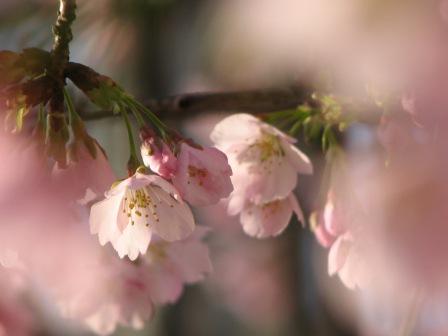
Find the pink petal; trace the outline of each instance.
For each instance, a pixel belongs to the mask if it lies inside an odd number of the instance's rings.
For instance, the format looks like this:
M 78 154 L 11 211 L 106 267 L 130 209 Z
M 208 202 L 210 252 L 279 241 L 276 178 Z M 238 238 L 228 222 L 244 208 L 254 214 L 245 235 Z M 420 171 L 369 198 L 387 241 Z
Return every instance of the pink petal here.
M 301 151 L 295 146 L 282 140 L 282 147 L 285 152 L 286 157 L 289 162 L 293 165 L 296 171 L 301 174 L 313 174 L 313 167 L 311 162 L 309 158 Z
M 289 225 L 293 210 L 289 198 L 280 200 L 262 205 L 256 205 L 252 204 L 241 212 L 240 219 L 244 230 L 248 235 L 259 238 L 264 238 L 279 235 Z
M 210 147 L 206 147 L 202 149 L 196 149 L 184 143 L 183 142 L 178 160 L 178 168 L 172 179 L 173 183 L 186 201 L 195 206 L 203 206 L 215 204 L 224 198 L 228 197 L 233 189 L 232 183 L 230 178 L 232 171 L 228 163 L 225 154 L 215 148 Z
M 167 249 L 168 255 L 176 267 L 178 273 L 185 283 L 194 283 L 203 280 L 206 274 L 210 273 L 212 271 L 212 267 L 209 255 L 209 251 L 207 245 L 200 240 L 207 230 L 197 226 L 195 233 L 186 240 L 171 244 Z
M 351 241 L 347 240 L 345 236 L 340 236 L 335 242 L 330 249 L 328 257 L 328 272 L 330 276 L 336 274 L 345 264 L 349 254 L 352 245 Z
M 211 140 L 221 149 L 225 148 L 227 145 L 235 143 L 247 142 L 260 134 L 260 127 L 261 121 L 257 118 L 248 114 L 241 113 L 239 114 L 234 114 L 220 121 L 214 128 L 210 135 Z
M 153 181 L 153 186 L 148 191 L 152 199 L 159 200 L 157 207 L 157 215 L 159 220 L 154 222 L 153 225 L 152 230 L 163 239 L 167 241 L 175 241 L 183 239 L 190 235 L 194 231 L 195 225 L 193 214 L 187 204 L 181 200 L 173 186 L 166 181 L 155 176 L 151 176 L 151 180 Z
M 151 232 L 148 228 L 143 225 L 130 225 L 129 223 L 120 236 L 113 244 L 121 259 L 122 258 L 127 255 L 130 260 L 136 260 L 140 253 L 145 254 L 148 248 L 151 238 Z
M 91 207 L 90 218 L 90 229 L 92 234 L 98 234 L 100 243 L 101 245 L 105 245 L 108 242 L 114 242 L 118 238 L 121 233 L 117 224 L 118 216 L 120 212 L 123 196 L 124 195 L 118 194 L 112 197 L 107 198 L 95 204 Z

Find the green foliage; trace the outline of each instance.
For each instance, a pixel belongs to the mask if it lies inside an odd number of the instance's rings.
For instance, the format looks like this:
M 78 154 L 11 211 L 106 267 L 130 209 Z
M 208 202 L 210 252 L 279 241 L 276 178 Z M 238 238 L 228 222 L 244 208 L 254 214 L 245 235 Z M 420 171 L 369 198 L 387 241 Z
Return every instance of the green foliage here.
M 310 101 L 300 105 L 295 109 L 280 111 L 268 114 L 263 117 L 266 122 L 270 123 L 279 128 L 284 130 L 290 135 L 294 137 L 301 135 L 307 143 L 318 143 L 321 147 L 323 152 L 327 152 L 332 148 L 338 145 L 339 134 L 345 132 L 349 125 L 352 123 L 353 119 L 345 110 L 346 106 L 342 102 L 341 98 L 330 95 L 322 95 L 315 93 L 311 95 Z

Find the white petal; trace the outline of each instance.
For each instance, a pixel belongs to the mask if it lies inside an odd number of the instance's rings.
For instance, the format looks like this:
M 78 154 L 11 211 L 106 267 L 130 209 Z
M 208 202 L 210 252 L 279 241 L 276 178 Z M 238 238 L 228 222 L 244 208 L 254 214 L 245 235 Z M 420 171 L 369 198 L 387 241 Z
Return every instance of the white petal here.
M 303 227 L 305 224 L 305 222 L 303 212 L 300 206 L 296 197 L 292 192 L 289 198 L 288 198 L 292 208 L 298 219 L 301 223 Z
M 153 184 L 160 187 L 161 188 L 168 193 L 172 195 L 177 200 L 181 200 L 181 198 L 177 190 L 172 184 L 161 177 L 156 175 L 153 175 L 139 174 L 139 179 L 143 179 L 148 182 L 144 184 L 146 185 Z
M 283 232 L 289 223 L 292 215 L 292 207 L 289 198 L 261 205 L 252 205 L 242 211 L 240 218 L 244 230 L 248 235 L 260 238 L 264 238 L 272 236 L 276 236 Z
M 108 335 L 114 332 L 117 326 L 120 316 L 119 310 L 121 310 L 117 304 L 108 303 L 100 307 L 97 312 L 89 317 L 85 320 L 87 325 L 96 333 L 100 335 Z
M 340 271 L 346 262 L 352 246 L 352 242 L 346 239 L 344 235 L 343 236 L 339 236 L 330 249 L 328 257 L 328 272 L 330 276 L 331 276 Z
M 282 147 L 285 152 L 286 158 L 295 169 L 298 173 L 305 174 L 313 174 L 313 167 L 311 162 L 309 158 L 301 151 L 295 146 L 282 140 Z
M 260 134 L 260 126 L 262 122 L 257 118 L 248 114 L 240 113 L 242 114 L 234 114 L 222 120 L 215 126 L 210 135 L 211 140 L 220 148 L 229 144 L 247 142 Z
M 90 229 L 92 234 L 98 234 L 99 238 L 100 244 L 104 245 L 108 242 L 114 242 L 120 234 L 119 225 L 123 223 L 116 223 L 119 219 L 119 214 L 123 197 L 122 193 L 108 198 L 96 203 L 91 207 L 90 216 Z
M 229 199 L 227 209 L 227 213 L 231 216 L 237 215 L 239 213 L 243 210 L 246 204 L 246 198 L 244 194 L 234 193 L 232 193 Z
M 176 199 L 163 189 L 157 186 L 148 187 L 148 194 L 155 200 L 157 207 L 157 214 L 158 220 L 151 221 L 152 230 L 163 239 L 170 242 L 180 240 L 185 238 L 193 232 L 195 227 L 194 217 L 188 205 L 180 199 Z
M 167 253 L 174 264 L 176 266 L 177 272 L 186 283 L 194 283 L 204 279 L 205 275 L 212 271 L 212 267 L 209 255 L 209 250 L 206 244 L 205 244 L 200 240 L 209 230 L 205 227 L 197 226 L 195 231 L 189 238 L 179 242 L 168 245 L 167 249 Z
M 286 198 L 295 189 L 297 182 L 297 174 L 295 169 L 288 161 L 283 158 L 278 158 L 271 163 L 266 163 L 251 168 L 255 171 L 246 178 L 250 179 L 250 185 L 247 189 L 247 196 L 251 202 L 258 204 L 268 203 L 275 200 Z
M 150 288 L 151 298 L 155 304 L 162 304 L 173 303 L 177 301 L 181 295 L 183 291 L 183 285 L 181 279 L 177 275 L 164 265 L 159 264 L 157 265 L 150 265 Z
M 114 247 L 118 253 L 121 259 L 122 258 L 127 255 L 130 260 L 136 260 L 140 253 L 145 254 L 148 248 L 151 238 L 151 232 L 147 226 L 141 225 L 133 224 L 135 225 L 127 225 L 123 232 L 114 245 Z
M 338 275 L 341 280 L 346 287 L 353 290 L 357 287 L 360 287 L 362 274 L 360 269 L 359 258 L 353 253 L 349 253 L 344 264 L 339 271 Z

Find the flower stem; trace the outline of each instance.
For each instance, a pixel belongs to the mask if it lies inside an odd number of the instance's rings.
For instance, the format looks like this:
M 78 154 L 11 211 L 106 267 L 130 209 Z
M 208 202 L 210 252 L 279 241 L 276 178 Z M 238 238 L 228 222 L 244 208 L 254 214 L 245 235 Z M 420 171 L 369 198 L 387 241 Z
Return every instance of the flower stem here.
M 140 128 L 143 128 L 145 126 L 145 122 L 141 115 L 139 111 L 133 108 L 131 110 Z
M 79 121 L 82 119 L 81 118 L 77 113 L 72 99 L 67 90 L 64 88 L 63 90 L 64 96 L 67 106 L 69 113 L 69 125 L 72 126 L 73 126 L 74 121 Z
M 140 162 L 138 158 L 132 127 L 128 116 L 126 111 L 121 110 L 122 116 L 125 123 L 128 135 L 130 150 L 130 157 L 128 163 L 128 172 L 130 176 L 133 175 L 140 165 Z
M 167 131 L 167 126 L 152 112 L 142 104 L 135 100 L 129 97 L 128 102 L 131 106 L 132 106 L 138 111 L 143 113 L 157 129 L 162 137 L 163 138 L 165 139 Z

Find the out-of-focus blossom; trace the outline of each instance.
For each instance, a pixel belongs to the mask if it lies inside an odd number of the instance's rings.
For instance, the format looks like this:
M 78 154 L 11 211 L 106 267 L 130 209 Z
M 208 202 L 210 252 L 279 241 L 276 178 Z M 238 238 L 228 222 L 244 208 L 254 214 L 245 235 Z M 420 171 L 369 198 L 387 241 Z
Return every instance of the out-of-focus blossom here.
M 158 238 L 151 244 L 145 257 L 138 263 L 132 263 L 126 260 L 122 261 L 107 252 L 92 256 L 92 260 L 84 264 L 85 272 L 95 277 L 94 281 L 84 281 L 80 278 L 74 282 L 60 302 L 60 307 L 64 316 L 81 321 L 96 333 L 103 335 L 110 334 L 120 325 L 127 326 L 137 329 L 143 328 L 144 322 L 152 318 L 155 306 L 174 302 L 178 300 L 183 291 L 183 286 L 201 281 L 212 270 L 207 246 L 200 241 L 208 230 L 198 227 L 192 235 L 185 239 L 177 242 L 169 243 Z
M 214 264 L 214 272 L 208 282 L 210 290 L 218 296 L 219 301 L 223 304 L 239 319 L 252 326 L 263 330 L 283 323 L 289 319 L 293 313 L 293 301 L 290 294 L 293 286 L 288 273 L 290 269 L 282 248 L 286 244 L 281 238 L 273 240 L 260 242 L 242 235 L 240 231 L 226 235 L 221 232 L 222 236 L 218 237 L 221 248 L 217 248 Z
M 77 283 L 70 295 L 65 297 L 59 304 L 63 316 L 81 321 L 96 333 L 101 335 L 105 335 L 113 333 L 118 325 L 141 329 L 146 321 L 152 318 L 154 311 L 154 307 L 151 295 L 151 283 L 147 269 L 139 265 L 135 265 L 127 261 L 119 261 L 112 255 L 105 254 L 101 258 L 97 258 L 87 263 L 84 272 L 95 275 L 94 283 Z
M 106 195 L 106 199 L 97 203 L 92 206 L 90 220 L 91 232 L 99 235 L 99 241 L 103 245 L 110 241 L 121 257 L 127 256 L 134 261 L 140 253 L 145 254 L 148 247 L 153 233 L 165 240 L 170 242 L 186 238 L 194 229 L 195 225 L 192 213 L 187 204 L 183 202 L 175 188 L 170 183 L 155 175 L 147 175 L 138 173 L 114 186 Z
M 364 260 L 358 249 L 358 248 L 351 234 L 348 232 L 337 238 L 330 248 L 328 259 L 328 272 L 330 276 L 337 274 L 346 287 L 351 289 L 360 288 L 365 288 L 370 280 L 368 276 L 366 260 Z
M 35 191 L 47 183 L 50 175 L 46 169 L 47 164 L 40 154 L 38 148 L 37 144 L 19 135 L 8 134 L 2 130 L 0 132 L 0 154 L 4 159 L 4 163 L 0 170 L 0 198 L 4 201 L 9 202 L 17 197 L 25 196 L 25 190 L 29 196 L 31 191 Z
M 329 245 L 336 238 L 331 248 L 332 270 L 342 277 L 348 274 L 359 274 L 359 283 L 365 283 L 365 270 L 376 279 L 370 283 L 382 284 L 386 282 L 396 284 L 397 288 L 417 287 L 434 290 L 444 289 L 447 277 L 446 265 L 447 227 L 446 222 L 447 212 L 445 204 L 448 196 L 448 185 L 446 179 L 448 139 L 442 130 L 446 127 L 446 119 L 428 105 L 427 113 L 421 109 L 419 114 L 424 123 L 418 124 L 413 120 L 414 116 L 403 112 L 400 107 L 384 118 L 379 131 L 379 139 L 387 151 L 387 160 L 380 147 L 362 153 L 355 151 L 349 153 L 345 168 L 345 174 L 338 174 L 337 196 L 333 199 L 335 210 L 339 207 L 342 211 L 335 211 L 336 216 L 343 225 L 344 230 L 335 236 L 325 225 L 325 235 L 330 233 Z M 345 260 L 346 268 L 341 266 L 341 260 Z M 324 236 L 320 228 L 319 235 Z
M 302 211 L 295 196 L 292 194 L 286 198 L 258 205 L 254 204 L 250 204 L 241 211 L 240 220 L 244 230 L 248 235 L 259 238 L 263 238 L 280 235 L 285 230 L 291 219 L 293 212 L 297 215 L 298 219 L 303 223 L 303 216 Z
M 320 244 L 329 249 L 328 260 L 328 272 L 330 276 L 337 274 L 346 287 L 352 289 L 365 287 L 369 280 L 366 270 L 366 260 L 363 260 L 359 249 L 354 239 L 350 229 L 354 229 L 350 212 L 349 206 L 343 207 L 339 199 L 335 199 L 334 191 L 328 193 L 327 201 L 324 208 L 323 213 L 317 215 L 317 220 L 314 230 L 315 235 Z
M 102 196 L 110 187 L 116 179 L 109 163 L 101 147 L 94 140 L 93 147 L 95 158 L 84 144 L 74 143 L 70 149 L 71 156 L 69 158 L 67 167 L 62 168 L 55 164 L 53 171 L 53 177 L 57 186 L 64 189 L 60 192 L 65 196 L 70 197 L 74 200 L 78 200 L 84 197 L 89 188 L 96 196 Z
M 2 296 L 0 302 L 0 336 L 7 336 L 11 335 L 18 336 L 27 336 L 33 333 L 34 321 L 29 307 L 26 306 L 21 300 L 19 293 L 9 286 L 8 282 L 4 279 L 5 273 L 2 269 L 2 280 L 0 286 L 2 292 Z
M 287 200 L 297 183 L 297 173 L 312 174 L 312 166 L 307 156 L 293 145 L 294 140 L 273 127 L 248 114 L 237 114 L 226 118 L 217 124 L 211 134 L 211 139 L 228 157 L 233 171 L 232 182 L 234 186 L 234 190 L 229 199 L 229 214 L 235 215 L 241 212 L 247 231 L 258 236 L 276 235 L 284 229 L 284 218 L 273 227 L 269 228 L 267 223 L 262 224 L 261 231 L 254 228 L 249 229 L 251 220 L 252 214 L 267 216 L 273 204 L 282 205 L 291 204 Z M 284 217 L 289 217 L 291 212 L 285 208 L 282 212 L 278 210 L 277 215 L 281 214 Z M 253 211 L 253 205 L 261 207 L 264 211 Z
M 197 226 L 195 232 L 186 239 L 171 243 L 160 240 L 151 244 L 146 257 L 147 266 L 150 272 L 150 276 L 153 288 L 152 293 L 152 298 L 156 304 L 172 303 L 178 300 L 182 293 L 184 284 L 192 284 L 203 280 L 212 270 L 212 266 L 207 245 L 201 241 L 208 231 L 205 227 L 201 227 Z
M 183 142 L 180 147 L 180 152 L 178 158 L 178 166 L 172 180 L 174 184 L 184 199 L 192 205 L 197 206 L 202 206 L 215 204 L 221 199 L 228 197 L 233 189 L 231 179 L 232 171 L 227 161 L 226 155 L 219 150 L 213 147 L 195 148 Z
M 281 0 L 277 1 L 261 0 L 256 2 L 236 0 L 229 0 L 219 4 L 210 23 L 210 31 L 217 42 L 213 59 L 216 71 L 223 77 L 238 87 L 243 83 L 249 86 L 254 82 L 263 83 L 267 86 L 295 75 L 302 81 L 308 78 L 325 77 L 324 86 L 330 82 L 331 87 L 355 95 L 361 94 L 366 84 L 374 82 L 387 91 L 401 90 L 406 85 L 410 77 L 421 78 L 422 59 L 441 57 L 446 59 L 446 56 L 437 56 L 437 51 L 444 47 L 447 8 L 446 1 L 434 0 L 427 1 L 409 0 L 385 1 L 363 0 L 344 0 L 336 2 L 329 0 Z M 435 42 L 433 36 L 438 29 L 441 39 Z

